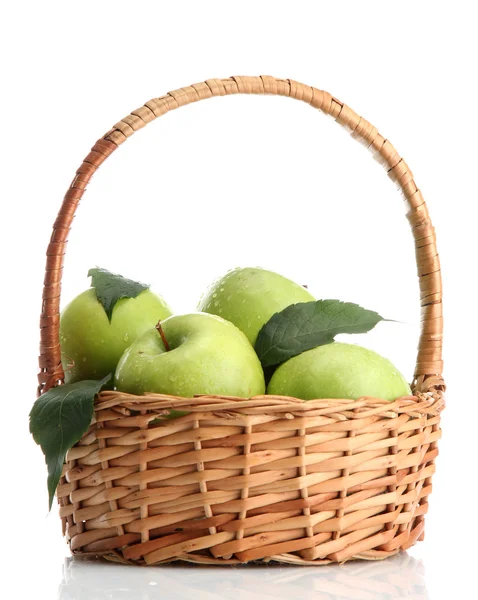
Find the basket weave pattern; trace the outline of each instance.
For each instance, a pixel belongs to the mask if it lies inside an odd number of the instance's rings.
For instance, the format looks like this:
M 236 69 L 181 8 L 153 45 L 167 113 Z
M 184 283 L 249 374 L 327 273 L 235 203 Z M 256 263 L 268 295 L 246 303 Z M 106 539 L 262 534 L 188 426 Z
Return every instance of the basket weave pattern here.
M 76 208 L 92 175 L 105 159 L 136 130 L 171 110 L 201 99 L 238 93 L 276 94 L 301 99 L 333 117 L 369 148 L 400 187 L 409 206 L 408 218 L 414 235 L 422 306 L 422 326 L 413 386 L 414 395 L 389 402 L 379 399 L 303 401 L 287 397 L 263 396 L 248 399 L 208 396 L 181 399 L 158 394 L 135 396 L 114 391 L 102 392 L 96 400 L 94 420 L 85 436 L 69 452 L 57 493 L 64 532 L 73 552 L 101 554 L 110 559 L 126 563 L 153 564 L 179 559 L 194 562 L 228 564 L 258 560 L 274 560 L 299 564 L 322 564 L 358 558 L 377 559 L 392 555 L 422 539 L 440 430 L 440 413 L 444 406 L 441 351 L 442 346 L 441 277 L 434 232 L 425 203 L 406 163 L 372 125 L 330 94 L 293 81 L 264 76 L 209 80 L 150 101 L 118 123 L 97 142 L 80 167 L 64 199 L 49 243 L 41 319 L 40 394 L 63 381 L 58 333 L 61 279 L 66 242 Z M 160 420 L 173 407 L 190 413 L 175 420 Z

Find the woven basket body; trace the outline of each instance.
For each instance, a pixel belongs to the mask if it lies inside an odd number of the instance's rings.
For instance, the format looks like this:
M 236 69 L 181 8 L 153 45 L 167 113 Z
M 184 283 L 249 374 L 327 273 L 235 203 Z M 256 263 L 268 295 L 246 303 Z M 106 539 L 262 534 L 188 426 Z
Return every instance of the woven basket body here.
M 318 565 L 358 558 L 380 560 L 422 540 L 440 429 L 440 413 L 444 405 L 441 352 L 442 342 L 441 276 L 433 228 L 422 196 L 405 161 L 370 123 L 326 92 L 292 81 L 263 76 L 210 80 L 153 99 L 118 123 L 96 143 L 78 170 L 61 207 L 47 252 L 47 264 L 41 320 L 40 393 L 63 382 L 58 332 L 61 275 L 66 242 L 75 210 L 91 177 L 104 160 L 135 131 L 166 112 L 197 100 L 239 93 L 278 94 L 302 100 L 334 118 L 370 149 L 401 189 L 409 206 L 408 217 L 415 239 L 422 311 L 422 324 L 412 396 L 389 402 L 379 399 L 301 401 L 290 397 L 262 396 L 249 399 L 212 396 L 178 398 L 156 394 L 135 396 L 113 391 L 102 392 L 96 399 L 94 420 L 86 434 L 69 452 L 57 493 L 64 532 L 73 553 L 102 555 L 118 562 L 152 564 L 180 560 L 202 563 L 231 564 L 259 560 Z M 188 411 L 188 415 L 172 420 L 158 420 L 173 407 Z

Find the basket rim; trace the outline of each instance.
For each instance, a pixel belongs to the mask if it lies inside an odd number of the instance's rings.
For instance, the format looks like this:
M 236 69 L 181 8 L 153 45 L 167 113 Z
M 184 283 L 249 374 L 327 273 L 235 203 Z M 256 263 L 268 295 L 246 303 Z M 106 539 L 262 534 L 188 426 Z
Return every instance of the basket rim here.
M 389 418 L 395 417 L 399 414 L 407 413 L 411 416 L 440 413 L 445 408 L 445 393 L 441 390 L 417 393 L 399 397 L 393 401 L 367 396 L 356 399 L 328 399 L 304 400 L 292 397 L 263 394 L 249 398 L 214 395 L 197 395 L 191 398 L 157 393 L 147 393 L 141 396 L 113 390 L 104 390 L 95 397 L 95 411 L 118 407 L 134 410 L 149 411 L 151 420 L 161 413 L 167 414 L 170 409 L 180 409 L 195 413 L 211 412 L 216 416 L 233 419 L 240 415 L 263 415 L 283 413 L 286 418 L 292 418 L 303 415 L 318 416 L 330 415 L 343 420 L 365 418 L 376 414 Z M 188 420 L 186 415 L 174 418 L 174 422 Z

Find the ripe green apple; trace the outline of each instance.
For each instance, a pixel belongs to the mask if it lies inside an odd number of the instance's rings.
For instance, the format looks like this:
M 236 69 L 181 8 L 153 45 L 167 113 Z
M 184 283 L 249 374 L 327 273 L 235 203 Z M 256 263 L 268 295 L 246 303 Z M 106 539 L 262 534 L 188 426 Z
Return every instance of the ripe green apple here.
M 301 302 L 308 302 L 316 299 L 305 288 L 277 273 L 259 268 L 237 268 L 230 271 L 213 283 L 208 289 L 199 302 L 198 307 L 200 311 L 220 316 L 233 323 L 246 335 L 253 346 L 258 334 L 263 325 L 276 313 L 281 311 L 289 305 Z
M 231 323 L 219 317 L 203 313 L 194 313 L 169 317 L 161 323 L 163 339 L 156 327 L 148 331 L 134 342 L 124 353 L 118 364 L 115 376 L 115 385 L 118 390 L 140 395 L 146 392 L 164 393 L 178 396 L 191 397 L 197 394 L 211 394 L 247 397 L 263 394 L 265 390 L 264 375 L 259 361 L 252 347 L 243 333 Z
M 155 325 L 158 321 L 171 315 L 171 310 L 163 298 L 148 290 L 143 291 L 135 298 L 122 298 L 115 304 L 110 322 L 104 309 L 97 297 L 94 289 L 90 288 L 79 295 L 66 306 L 61 315 L 60 324 L 60 343 L 66 384 L 86 379 L 100 379 L 115 371 L 117 364 L 124 351 L 136 338 Z
M 312 349 L 290 359 L 276 369 L 267 388 L 267 394 L 290 396 L 306 400 L 331 398 L 356 399 L 365 396 L 393 400 L 398 397 L 411 394 L 410 388 L 404 377 L 389 360 L 370 350 L 356 345 L 335 342 Z

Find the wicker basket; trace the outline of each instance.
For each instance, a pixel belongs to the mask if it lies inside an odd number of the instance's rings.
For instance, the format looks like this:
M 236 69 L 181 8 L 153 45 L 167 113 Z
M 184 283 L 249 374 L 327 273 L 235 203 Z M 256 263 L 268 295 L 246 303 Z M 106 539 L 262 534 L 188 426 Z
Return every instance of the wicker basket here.
M 405 161 L 369 122 L 326 92 L 292 81 L 265 76 L 207 80 L 152 100 L 120 121 L 96 143 L 75 174 L 56 220 L 48 250 L 41 322 L 40 393 L 63 382 L 58 332 L 61 274 L 68 233 L 78 203 L 95 170 L 134 132 L 168 111 L 205 98 L 241 93 L 285 95 L 302 100 L 334 118 L 372 151 L 401 189 L 409 206 L 408 216 L 415 240 L 422 309 L 422 327 L 413 386 L 414 395 L 389 402 L 379 399 L 301 401 L 295 398 L 264 396 L 247 399 L 211 396 L 180 398 L 154 394 L 135 396 L 113 391 L 102 392 L 96 399 L 95 417 L 87 433 L 69 453 L 57 492 L 64 533 L 74 554 L 98 554 L 115 561 L 148 565 L 177 560 L 214 564 L 233 564 L 251 561 L 275 561 L 305 565 L 317 565 L 354 559 L 380 559 L 394 554 L 422 539 L 440 430 L 440 412 L 444 406 L 441 351 L 442 341 L 441 278 L 434 231 L 422 196 Z M 157 425 L 150 423 L 173 407 L 189 411 L 189 415 Z

